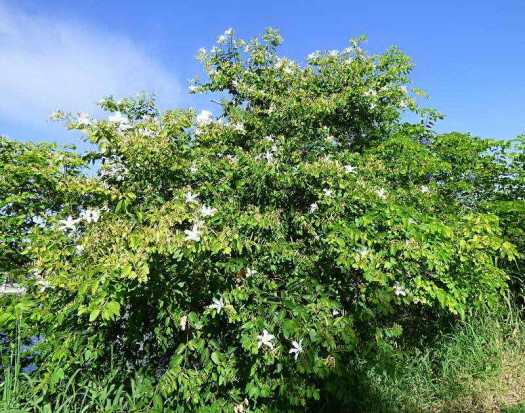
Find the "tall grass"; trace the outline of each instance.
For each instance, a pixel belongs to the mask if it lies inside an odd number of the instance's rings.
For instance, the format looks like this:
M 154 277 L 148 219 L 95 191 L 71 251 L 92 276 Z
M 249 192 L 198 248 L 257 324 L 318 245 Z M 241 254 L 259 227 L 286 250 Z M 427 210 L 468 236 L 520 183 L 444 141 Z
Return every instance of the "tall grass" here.
M 89 413 L 102 412 L 106 413 L 121 412 L 163 412 L 162 401 L 154 395 L 153 386 L 148 379 L 133 377 L 129 379 L 116 370 L 111 371 L 103 378 L 78 379 L 78 371 L 61 383 L 59 392 L 54 392 L 52 398 L 45 394 L 37 379 L 31 374 L 22 372 L 22 344 L 18 330 L 16 340 L 10 344 L 6 354 L 2 359 L 2 373 L 0 377 L 0 412 L 11 413 Z
M 129 388 L 125 388 L 123 384 L 115 384 L 116 379 L 120 377 L 118 371 L 112 371 L 102 380 L 93 379 L 91 380 L 77 381 L 78 377 L 75 373 L 66 382 L 62 384 L 60 392 L 55 392 L 51 401 L 38 387 L 38 383 L 27 374 L 22 374 L 23 384 L 23 391 L 19 391 L 8 399 L 3 398 L 0 404 L 0 411 L 8 413 L 87 413 L 102 412 L 106 413 L 127 412 L 146 412 L 159 413 L 169 411 L 163 409 L 161 400 L 152 396 L 151 392 L 145 391 L 144 387 L 151 387 L 143 380 L 131 379 Z M 2 384 L 7 385 L 7 381 Z
M 9 344 L 9 348 L 7 354 L 2 359 L 3 376 L 2 391 L 2 397 L 0 406 L 6 410 L 13 409 L 17 406 L 21 391 L 20 385 L 21 365 L 21 337 L 19 329 L 19 323 L 16 324 L 16 340 L 12 343 Z
M 520 403 L 525 403 L 525 326 L 517 310 L 510 307 L 505 315 L 485 312 L 470 317 L 466 321 L 456 325 L 450 332 L 440 334 L 436 331 L 436 338 L 430 346 L 420 349 L 415 349 L 406 353 L 402 360 L 392 372 L 378 366 L 368 365 L 365 369 L 363 379 L 355 396 L 353 405 L 344 407 L 341 411 L 356 412 L 385 413 L 446 412 L 485 412 L 504 411 L 505 406 L 513 412 L 525 412 L 525 408 L 518 407 Z

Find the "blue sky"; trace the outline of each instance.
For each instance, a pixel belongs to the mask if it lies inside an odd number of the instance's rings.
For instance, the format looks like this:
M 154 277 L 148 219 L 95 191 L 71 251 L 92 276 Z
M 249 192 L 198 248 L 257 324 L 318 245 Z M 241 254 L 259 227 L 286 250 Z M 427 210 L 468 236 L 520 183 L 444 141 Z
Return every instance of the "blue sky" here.
M 46 116 L 56 108 L 74 111 L 93 111 L 93 103 L 104 95 L 113 94 L 119 97 L 143 90 L 156 91 L 162 107 L 190 106 L 215 109 L 206 99 L 187 95 L 186 80 L 201 72 L 200 64 L 193 59 L 199 47 L 212 47 L 217 36 L 232 26 L 240 37 L 252 37 L 268 26 L 279 28 L 286 39 L 280 53 L 290 58 L 300 60 L 313 50 L 343 49 L 351 37 L 365 34 L 368 38 L 367 48 L 373 52 L 380 52 L 390 45 L 397 45 L 414 60 L 413 85 L 431 94 L 429 105 L 445 113 L 447 117 L 437 125 L 439 131 L 461 130 L 485 137 L 509 139 L 525 132 L 525 0 L 475 1 L 466 0 L 422 1 L 396 0 L 354 1 L 306 0 L 302 1 L 268 0 L 261 2 L 231 0 L 221 1 L 130 0 L 126 1 L 88 0 L 0 0 L 0 133 L 17 139 L 55 141 L 78 144 L 78 132 L 66 132 L 58 125 L 46 122 Z

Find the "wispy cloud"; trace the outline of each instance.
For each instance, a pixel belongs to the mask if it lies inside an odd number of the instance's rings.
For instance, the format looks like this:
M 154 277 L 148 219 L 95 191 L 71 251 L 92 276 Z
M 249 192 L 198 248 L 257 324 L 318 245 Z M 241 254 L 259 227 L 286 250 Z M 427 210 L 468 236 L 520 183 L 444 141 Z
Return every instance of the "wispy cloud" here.
M 157 93 L 159 100 L 176 104 L 180 95 L 180 88 L 174 74 L 163 66 L 161 62 L 153 58 L 138 45 L 122 35 L 106 33 L 93 27 L 83 26 L 75 22 L 58 21 L 48 16 L 34 16 L 6 6 L 0 1 L 0 118 L 42 124 L 50 113 L 57 108 L 74 112 L 92 110 L 94 103 L 102 97 L 111 94 L 120 97 L 144 90 Z

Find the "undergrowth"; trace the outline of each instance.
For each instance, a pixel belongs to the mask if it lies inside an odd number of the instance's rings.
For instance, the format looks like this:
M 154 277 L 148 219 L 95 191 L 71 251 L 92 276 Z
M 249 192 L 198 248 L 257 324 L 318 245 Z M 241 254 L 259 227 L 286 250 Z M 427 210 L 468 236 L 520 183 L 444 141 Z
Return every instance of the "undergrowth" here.
M 436 330 L 434 341 L 425 348 L 406 351 L 401 359 L 391 369 L 363 362 L 361 381 L 356 387 L 353 404 L 337 409 L 345 412 L 390 413 L 441 412 L 524 412 L 525 392 L 525 326 L 517 310 L 511 309 L 503 314 L 496 314 L 486 311 L 473 315 L 463 322 L 453 326 L 450 331 L 444 333 Z M 334 411 L 334 406 L 326 404 L 326 411 Z
M 426 412 L 440 413 L 459 412 L 498 412 L 519 413 L 525 410 L 525 326 L 517 310 L 512 309 L 503 315 L 486 312 L 473 315 L 460 324 L 456 323 L 445 333 L 436 331 L 435 338 L 422 349 L 401 349 L 402 356 L 388 367 L 383 363 L 376 362 L 356 363 L 355 382 L 348 386 L 352 394 L 352 403 L 344 406 L 335 406 L 326 401 L 311 410 L 325 412 L 407 413 Z M 3 371 L 0 407 L 3 412 L 67 413 L 96 412 L 172 412 L 174 408 L 165 407 L 166 402 L 156 396 L 154 379 L 141 377 L 137 374 L 127 376 L 115 370 L 110 372 L 104 377 L 78 382 L 76 374 L 63 381 L 60 397 L 50 400 L 46 400 L 44 383 L 35 382 L 31 374 L 21 372 L 21 348 L 19 340 L 3 358 Z M 447 331 L 442 325 L 440 331 Z

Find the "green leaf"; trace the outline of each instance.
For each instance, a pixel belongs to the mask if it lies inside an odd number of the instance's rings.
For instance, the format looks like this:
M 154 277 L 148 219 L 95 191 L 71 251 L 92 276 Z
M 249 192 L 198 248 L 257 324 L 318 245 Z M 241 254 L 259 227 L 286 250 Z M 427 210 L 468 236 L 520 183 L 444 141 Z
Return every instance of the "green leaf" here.
M 218 352 L 213 352 L 211 355 L 211 359 L 215 364 L 219 365 L 221 363 L 220 358 L 220 356 Z
M 126 277 L 127 276 L 131 273 L 132 269 L 132 265 L 128 263 L 122 268 L 121 275 L 122 277 Z
M 92 322 L 98 317 L 100 313 L 100 309 L 95 309 L 90 312 L 89 321 Z
M 116 301 L 110 301 L 106 306 L 109 311 L 114 315 L 118 316 L 120 312 L 120 303 L 119 303 Z

